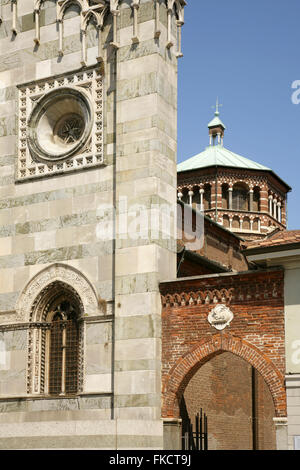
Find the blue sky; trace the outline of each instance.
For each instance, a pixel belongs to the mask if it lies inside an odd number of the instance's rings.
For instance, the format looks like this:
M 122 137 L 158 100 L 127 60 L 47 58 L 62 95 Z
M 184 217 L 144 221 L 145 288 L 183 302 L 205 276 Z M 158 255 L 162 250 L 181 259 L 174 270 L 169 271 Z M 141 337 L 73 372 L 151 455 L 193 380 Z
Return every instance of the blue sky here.
M 225 0 L 204 1 L 200 0 L 189 0 L 185 12 L 185 24 L 183 28 L 183 58 L 179 59 L 178 120 L 178 162 L 184 160 L 202 151 L 208 144 L 208 133 L 207 124 L 213 116 L 213 106 L 218 96 L 223 106 L 220 110 L 220 116 L 227 128 L 223 145 L 235 152 L 269 167 L 293 188 L 288 197 L 288 229 L 300 229 L 299 205 L 300 201 L 300 105 L 292 104 L 292 96 L 294 92 L 300 103 L 300 0 Z M 299 93 L 291 88 L 295 80 L 299 80 Z

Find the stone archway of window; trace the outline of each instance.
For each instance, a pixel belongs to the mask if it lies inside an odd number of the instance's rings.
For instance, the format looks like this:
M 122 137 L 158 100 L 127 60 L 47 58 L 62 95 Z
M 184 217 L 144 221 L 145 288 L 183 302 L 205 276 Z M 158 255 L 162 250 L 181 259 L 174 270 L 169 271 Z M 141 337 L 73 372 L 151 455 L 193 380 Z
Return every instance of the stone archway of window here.
M 17 302 L 16 307 L 17 321 L 23 322 L 38 321 L 33 312 L 36 301 L 49 285 L 59 282 L 69 287 L 76 292 L 81 301 L 83 313 L 88 316 L 102 315 L 106 313 L 106 304 L 97 294 L 95 289 L 85 275 L 75 268 L 64 264 L 56 263 L 45 268 L 34 276 L 27 284 L 22 291 Z

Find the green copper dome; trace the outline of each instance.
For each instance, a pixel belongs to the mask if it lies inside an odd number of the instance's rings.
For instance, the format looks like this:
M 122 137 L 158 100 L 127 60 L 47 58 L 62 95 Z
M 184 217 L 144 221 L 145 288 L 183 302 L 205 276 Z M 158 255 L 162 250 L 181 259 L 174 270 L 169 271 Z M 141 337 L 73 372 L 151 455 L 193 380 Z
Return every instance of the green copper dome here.
M 207 147 L 203 152 L 190 158 L 185 161 L 178 164 L 177 169 L 178 172 L 193 170 L 214 166 L 229 167 L 257 170 L 271 171 L 271 169 L 264 166 L 251 160 L 239 155 L 227 149 L 221 145 L 216 145 Z

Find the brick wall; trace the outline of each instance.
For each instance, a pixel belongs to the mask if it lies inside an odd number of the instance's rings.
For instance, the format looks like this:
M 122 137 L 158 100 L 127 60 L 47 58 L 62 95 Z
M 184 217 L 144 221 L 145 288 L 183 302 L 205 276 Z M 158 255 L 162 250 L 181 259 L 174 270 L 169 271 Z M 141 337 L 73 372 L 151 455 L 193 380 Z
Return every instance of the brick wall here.
M 188 416 L 194 424 L 194 417 L 202 408 L 208 419 L 208 450 L 253 450 L 253 421 L 256 426 L 256 448 L 267 450 L 275 448 L 275 433 L 273 419 L 275 415 L 274 406 L 270 392 L 261 375 L 257 374 L 252 378 L 252 366 L 242 359 L 230 353 L 224 353 L 216 356 L 202 366 L 191 379 L 186 388 L 180 404 L 180 409 L 184 428 Z M 255 383 L 255 400 L 252 393 L 253 378 Z
M 191 248 L 186 243 L 186 248 L 191 250 L 208 259 L 234 271 L 246 271 L 248 268 L 248 263 L 245 256 L 241 252 L 241 239 L 220 225 L 211 220 L 207 217 L 204 217 L 203 226 L 203 240 L 199 241 L 199 244 L 195 243 Z M 178 218 L 178 235 L 184 245 L 185 241 L 194 238 L 189 232 L 183 232 L 188 229 L 184 224 L 184 216 L 187 216 L 183 209 L 183 204 L 178 201 L 178 212 L 180 215 Z M 192 217 L 192 224 L 194 231 L 196 224 L 196 214 L 193 210 Z M 198 271 L 198 273 L 202 274 L 202 271 Z M 184 210 L 188 210 L 187 206 Z M 191 226 L 187 224 L 189 228 Z
M 256 368 L 265 380 L 272 395 L 276 416 L 286 416 L 286 398 L 284 384 L 285 361 L 284 334 L 283 270 L 270 270 L 269 271 L 205 276 L 171 282 L 161 283 L 161 289 L 163 308 L 163 335 L 162 339 L 163 357 L 163 416 L 175 417 L 179 415 L 178 402 L 190 380 L 201 367 L 220 352 L 231 352 L 240 357 Z M 207 317 L 217 302 L 225 304 L 230 308 L 234 315 L 232 322 L 224 331 L 219 332 L 209 324 Z

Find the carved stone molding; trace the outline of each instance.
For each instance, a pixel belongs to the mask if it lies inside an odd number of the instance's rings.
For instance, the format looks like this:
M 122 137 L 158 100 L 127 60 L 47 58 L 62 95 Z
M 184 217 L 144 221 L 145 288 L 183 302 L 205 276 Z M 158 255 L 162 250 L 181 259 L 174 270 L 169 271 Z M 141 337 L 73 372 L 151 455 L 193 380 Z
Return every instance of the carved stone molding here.
M 215 328 L 220 331 L 224 329 L 230 324 L 234 317 L 233 313 L 231 311 L 227 306 L 222 304 L 218 304 L 211 310 L 208 316 L 208 322 Z
M 55 283 L 60 282 L 70 286 L 76 293 L 81 302 L 84 315 L 99 315 L 105 313 L 105 303 L 98 298 L 96 291 L 88 280 L 83 274 L 73 267 L 58 263 L 56 263 L 44 269 L 36 275 L 29 282 L 23 290 L 17 302 L 16 309 L 17 316 L 16 319 L 21 322 L 38 321 L 42 320 L 40 311 L 34 309 L 42 295 L 45 295 L 47 289 L 51 290 L 51 286 Z
M 79 71 L 33 82 L 19 86 L 18 136 L 18 159 L 16 180 L 20 182 L 30 179 L 78 170 L 102 165 L 104 161 L 103 154 L 103 78 L 99 67 L 93 67 L 84 71 Z M 72 93 L 74 105 L 72 109 L 66 109 L 66 117 L 70 116 L 75 113 L 77 117 L 86 123 L 78 142 L 74 147 L 74 151 L 65 153 L 65 157 L 60 155 L 56 158 L 40 158 L 36 149 L 39 143 L 39 125 L 47 126 L 51 119 L 47 121 L 47 112 L 40 105 L 46 103 L 51 112 L 51 101 L 55 110 L 55 100 L 61 99 L 63 109 L 63 96 L 64 92 L 66 96 L 65 104 L 71 101 L 66 97 Z M 58 137 L 55 135 L 56 129 L 52 128 L 48 138 L 53 140 L 53 146 Z M 57 118 L 63 120 L 63 114 Z M 40 118 L 36 124 L 34 118 Z M 81 100 L 82 106 L 77 105 Z M 85 119 L 89 114 L 89 121 Z

